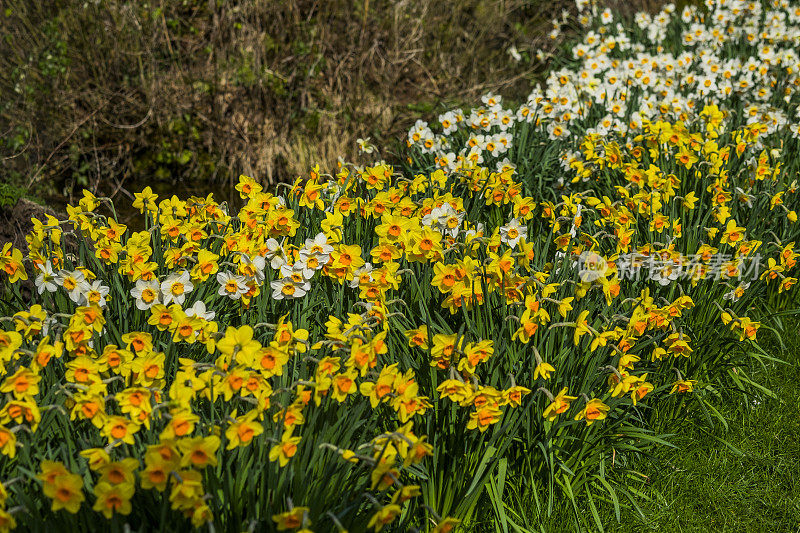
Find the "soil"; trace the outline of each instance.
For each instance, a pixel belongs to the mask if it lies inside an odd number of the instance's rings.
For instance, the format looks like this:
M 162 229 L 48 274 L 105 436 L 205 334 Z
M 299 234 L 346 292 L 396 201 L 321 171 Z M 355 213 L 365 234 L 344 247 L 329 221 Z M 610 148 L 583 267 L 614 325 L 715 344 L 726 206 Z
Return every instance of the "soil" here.
M 27 245 L 25 237 L 33 228 L 32 218 L 44 219 L 46 214 L 52 215 L 60 219 L 67 217 L 62 214 L 60 217 L 54 210 L 40 205 L 24 198 L 20 198 L 13 208 L 0 207 L 0 247 L 10 241 L 14 247 L 18 248 L 25 254 L 27 251 Z

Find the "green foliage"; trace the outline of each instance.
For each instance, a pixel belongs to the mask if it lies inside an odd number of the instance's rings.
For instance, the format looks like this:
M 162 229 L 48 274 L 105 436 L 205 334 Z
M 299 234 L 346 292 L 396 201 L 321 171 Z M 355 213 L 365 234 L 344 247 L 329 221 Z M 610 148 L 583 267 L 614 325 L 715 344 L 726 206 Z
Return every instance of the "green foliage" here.
M 40 202 L 36 197 L 29 195 L 26 189 L 7 182 L 0 182 L 0 208 L 10 209 L 14 207 L 20 198 L 27 198 L 27 199 Z
M 237 212 L 204 196 L 178 201 L 166 187 L 163 201 L 144 208 L 145 232 L 122 226 L 113 202 L 87 193 L 70 214 L 75 231 L 37 222 L 25 260 L 17 249 L 3 248 L 3 311 L 0 349 L 5 391 L 1 428 L 17 440 L 0 456 L 0 472 L 22 527 L 81 531 L 92 527 L 106 476 L 77 452 L 93 449 L 135 462 L 133 513 L 116 512 L 108 527 L 182 529 L 212 521 L 218 530 L 275 530 L 279 513 L 303 505 L 317 530 L 364 530 L 407 486 L 419 489 L 386 529 L 432 528 L 455 516 L 465 531 L 519 531 L 691 528 L 755 529 L 767 513 L 771 529 L 798 522 L 797 464 L 798 393 L 796 319 L 775 320 L 796 308 L 792 287 L 797 230 L 796 141 L 781 133 L 759 137 L 740 112 L 726 117 L 713 106 L 692 120 L 647 124 L 638 136 L 579 137 L 580 167 L 561 165 L 562 145 L 529 121 L 512 124 L 515 173 L 465 165 L 446 174 L 429 151 L 402 151 L 404 167 L 344 165 L 334 177 L 315 168 L 278 200 L 249 177 L 239 178 L 245 206 Z M 307 132 L 319 129 L 333 101 L 313 80 L 326 77 L 326 36 L 314 15 L 301 20 L 291 11 L 302 36 L 279 31 L 266 53 L 238 47 L 213 63 L 223 72 L 191 83 L 197 94 L 224 109 L 215 118 L 227 118 L 229 99 L 248 94 L 302 102 L 289 121 Z M 202 169 L 228 175 L 233 170 L 202 145 L 207 117 L 182 109 L 156 118 L 154 150 L 136 150 L 135 171 L 164 181 Z M 709 244 L 747 259 L 756 249 L 771 261 L 769 271 L 744 288 L 734 276 L 663 279 L 623 276 L 611 265 L 629 250 L 686 262 Z M 167 35 L 168 46 L 152 57 L 174 67 L 177 38 L 203 34 L 188 18 L 190 12 L 218 12 L 206 2 L 184 2 L 171 8 L 140 7 L 142 18 Z M 53 481 L 36 475 L 55 459 L 77 474 L 80 490 L 96 495 L 73 512 L 51 510 Z M 85 187 L 101 161 L 83 147 L 97 142 L 99 125 L 68 135 L 71 182 Z M 298 281 L 270 261 L 277 256 L 297 266 L 319 232 L 332 246 L 321 263 Z M 167 459 L 146 450 L 156 444 L 173 448 L 167 492 L 141 486 L 148 463 Z M 169 433 L 186 414 L 198 418 L 190 433 L 221 445 L 209 463 L 184 449 L 191 437 Z M 61 269 L 55 287 L 22 296 L 25 266 L 47 262 Z M 398 259 L 366 273 L 352 264 L 387 242 L 398 247 Z M 376 229 L 405 202 L 413 208 L 396 243 Z M 171 308 L 144 310 L 136 291 L 149 276 L 159 297 L 177 301 Z M 247 411 L 261 433 L 244 446 L 230 430 Z M 586 280 L 575 261 L 586 253 L 601 254 L 602 277 Z M 30 396 L 11 381 L 31 368 L 42 381 L 41 391 Z M 365 0 L 354 9 L 362 27 L 388 25 Z M 207 251 L 215 268 L 238 276 L 233 288 L 197 267 Z M 66 74 L 60 52 L 37 64 L 45 79 Z M 153 401 L 152 410 L 127 410 L 122 401 L 134 388 Z M 41 365 L 39 359 L 44 320 L 59 353 Z M 298 67 L 286 76 L 271 70 L 285 48 L 295 54 Z M 130 442 L 111 432 L 112 415 L 137 425 Z M 192 270 L 193 288 L 176 292 L 160 284 Z M 391 390 L 374 404 L 366 399 L 388 369 Z M 272 455 L 289 436 L 299 443 L 283 465 Z M 187 317 L 189 305 L 201 301 L 217 314 L 210 319 Z M 469 359 L 470 349 L 491 338 L 491 354 L 477 364 Z M 453 215 L 458 232 L 451 240 L 432 225 Z M 109 410 L 99 416 L 81 409 L 84 393 Z M 234 11 L 225 28 L 244 32 L 252 22 Z M 493 2 L 478 2 L 469 9 L 480 19 L 491 19 Z M 509 229 L 522 220 L 524 243 L 509 243 Z M 112 366 L 110 354 L 125 346 L 137 353 Z M 437 107 L 425 101 L 405 108 L 411 114 L 432 113 Z M 101 325 L 89 300 L 99 294 L 105 288 Z M 353 202 L 355 212 L 336 222 L 341 198 Z M 153 347 L 135 348 L 131 335 L 147 331 Z M 347 366 L 327 373 L 321 362 L 333 356 Z M 558 391 L 575 395 L 552 417 Z M 159 316 L 189 323 L 189 333 L 160 322 Z M 19 198 L 20 188 L 3 184 L 0 199 Z M 13 415 L 18 400 L 42 416 Z M 238 135 L 247 136 L 253 124 L 232 119 Z M 375 367 L 360 361 L 365 344 L 374 352 Z M 434 251 L 420 251 L 432 234 L 442 240 Z M 694 168 L 680 159 L 678 149 L 698 158 Z M 743 196 L 717 201 L 717 193 L 734 191 Z M 91 273 L 96 285 L 68 280 Z M 351 390 L 343 392 L 329 378 L 343 378 Z M 453 287 L 446 287 L 440 273 L 452 270 Z M 149 188 L 136 196 L 138 204 L 155 196 Z M 761 503 L 750 512 L 740 511 L 752 498 Z M 597 120 L 605 110 L 591 109 L 586 120 Z M 763 152 L 762 140 L 785 149 Z M 231 340 L 242 333 L 256 348 Z M 268 357 L 286 356 L 276 368 Z M 520 402 L 509 400 L 520 385 Z M 463 145 L 466 132 L 452 136 Z M 253 378 L 255 391 L 241 385 Z M 518 202 L 531 202 L 527 215 Z
M 800 323 L 793 309 L 796 302 L 775 321 L 780 326 L 776 333 L 766 333 L 762 343 L 763 348 L 779 361 L 749 368 L 756 380 L 775 392 L 775 398 L 765 394 L 748 395 L 727 394 L 716 404 L 729 426 L 709 427 L 705 419 L 689 418 L 686 428 L 674 439 L 675 450 L 662 450 L 654 455 L 653 461 L 642 465 L 649 478 L 641 490 L 650 498 L 642 504 L 645 518 L 629 513 L 623 522 L 622 531 L 707 531 L 711 529 L 722 531 L 792 531 L 800 521 L 800 465 L 797 460 L 800 450 L 796 436 L 800 430 L 800 339 L 797 334 Z

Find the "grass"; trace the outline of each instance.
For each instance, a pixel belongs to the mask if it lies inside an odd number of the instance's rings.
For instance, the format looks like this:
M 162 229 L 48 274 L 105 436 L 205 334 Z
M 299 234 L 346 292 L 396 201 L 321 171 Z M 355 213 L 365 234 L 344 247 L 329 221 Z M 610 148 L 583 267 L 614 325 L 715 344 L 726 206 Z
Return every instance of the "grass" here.
M 764 332 L 763 347 L 771 354 L 784 360 L 785 364 L 776 363 L 756 371 L 757 379 L 776 393 L 775 399 L 764 396 L 747 400 L 728 398 L 719 405 L 720 412 L 728 420 L 729 429 L 719 426 L 710 429 L 704 421 L 692 421 L 687 431 L 674 439 L 677 449 L 663 449 L 656 457 L 657 462 L 642 470 L 652 475 L 644 493 L 653 499 L 641 507 L 648 519 L 644 521 L 631 512 L 623 521 L 622 531 L 668 531 L 672 532 L 715 531 L 737 532 L 762 531 L 800 531 L 800 382 L 800 319 L 793 316 L 783 319 L 783 347 L 774 333 Z

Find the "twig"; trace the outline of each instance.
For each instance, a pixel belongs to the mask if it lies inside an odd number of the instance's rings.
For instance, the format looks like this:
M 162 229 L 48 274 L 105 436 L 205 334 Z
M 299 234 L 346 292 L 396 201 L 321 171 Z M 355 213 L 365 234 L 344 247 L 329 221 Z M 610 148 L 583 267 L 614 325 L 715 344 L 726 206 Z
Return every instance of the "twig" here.
M 141 126 L 151 117 L 152 113 L 152 107 L 150 107 L 145 117 L 138 122 L 134 124 L 129 125 L 123 124 L 116 124 L 112 123 L 101 116 L 100 120 L 106 124 L 112 127 L 120 129 L 135 129 Z
M 52 158 L 77 131 L 77 130 L 97 113 L 106 105 L 106 102 L 82 119 L 73 129 L 68 135 L 48 156 L 44 162 L 31 177 L 26 187 L 29 188 L 33 185 L 42 171 Z

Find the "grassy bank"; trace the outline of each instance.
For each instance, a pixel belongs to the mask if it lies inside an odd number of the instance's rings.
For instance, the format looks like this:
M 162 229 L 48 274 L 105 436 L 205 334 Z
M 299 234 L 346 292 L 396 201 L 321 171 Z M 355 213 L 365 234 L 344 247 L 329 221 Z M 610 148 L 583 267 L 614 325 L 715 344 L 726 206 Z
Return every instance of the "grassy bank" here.
M 800 448 L 797 437 L 800 432 L 800 341 L 797 335 L 800 323 L 796 313 L 789 311 L 777 320 L 776 333 L 764 331 L 762 346 L 771 356 L 782 361 L 750 368 L 755 379 L 774 393 L 774 397 L 764 394 L 745 399 L 741 395 L 725 394 L 714 404 L 728 425 L 712 425 L 700 416 L 686 420 L 685 431 L 672 437 L 673 448 L 661 447 L 649 460 L 641 462 L 636 468 L 644 478 L 637 499 L 641 514 L 633 507 L 623 508 L 619 522 L 609 501 L 597 507 L 605 530 L 629 533 L 654 532 L 696 532 L 717 531 L 732 532 L 797 531 L 800 526 Z M 567 501 L 561 501 L 551 517 L 536 513 L 534 501 L 516 505 L 529 511 L 526 517 L 511 513 L 507 516 L 521 529 L 510 527 L 510 531 L 537 531 L 556 532 L 579 529 L 575 515 Z M 598 530 L 587 507 L 582 518 L 586 531 Z M 494 522 L 488 521 L 484 531 L 495 531 Z
M 764 348 L 785 363 L 771 363 L 767 368 L 754 369 L 757 380 L 774 391 L 775 397 L 762 396 L 742 401 L 740 397 L 730 397 L 719 403 L 719 410 L 728 421 L 729 427 L 718 426 L 711 428 L 704 422 L 695 420 L 688 431 L 674 439 L 677 448 L 659 452 L 656 462 L 644 469 L 651 477 L 644 493 L 653 499 L 642 507 L 648 518 L 645 522 L 630 512 L 623 531 L 797 531 L 800 526 L 800 445 L 797 439 L 800 429 L 800 344 L 798 336 L 800 321 L 796 316 L 784 317 L 781 334 L 764 332 Z
M 207 2 L 198 1 L 136 3 L 119 1 L 34 3 L 11 0 L 0 14 L 0 91 L 3 95 L 0 113 L 3 135 L 0 150 L 5 179 L 23 188 L 37 187 L 44 194 L 70 194 L 85 187 L 108 194 L 140 189 L 139 182 L 161 182 L 188 188 L 223 182 L 245 172 L 267 182 L 292 179 L 317 163 L 331 169 L 340 155 L 351 160 L 356 156 L 356 138 L 369 138 L 388 153 L 416 118 L 444 104 L 473 100 L 490 89 L 512 95 L 524 93 L 543 64 L 531 56 L 547 45 L 548 18 L 557 17 L 562 5 L 538 1 L 516 0 L 446 1 L 434 7 L 424 2 L 372 1 Z M 523 55 L 516 61 L 507 51 L 514 44 Z

